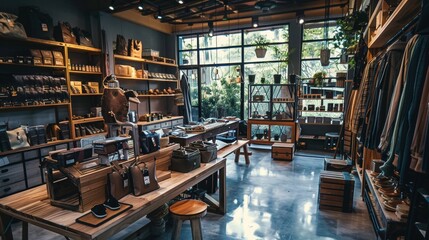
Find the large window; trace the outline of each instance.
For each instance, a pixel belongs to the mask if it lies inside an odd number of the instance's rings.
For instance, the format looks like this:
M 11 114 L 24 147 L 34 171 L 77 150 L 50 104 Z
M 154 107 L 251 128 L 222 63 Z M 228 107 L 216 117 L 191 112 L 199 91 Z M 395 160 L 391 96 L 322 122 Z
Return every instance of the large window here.
M 261 78 L 265 78 L 268 83 L 273 83 L 273 75 L 277 73 L 282 75 L 283 81 L 286 81 L 288 72 L 287 63 L 277 57 L 274 50 L 276 48 L 281 50 L 287 54 L 289 50 L 288 42 L 289 38 L 289 30 L 288 25 L 274 27 L 239 30 L 217 33 L 213 37 L 209 37 L 206 33 L 178 36 L 178 48 L 179 68 L 189 74 L 193 71 L 198 71 L 199 75 L 194 73 L 193 77 L 197 77 L 200 88 L 191 87 L 191 94 L 192 98 L 200 96 L 200 100 L 196 99 L 192 99 L 192 104 L 193 116 L 197 116 L 199 112 L 203 118 L 211 117 L 234 116 L 248 118 L 247 105 L 248 74 L 256 75 L 256 83 L 260 83 Z M 254 41 L 259 36 L 263 36 L 268 42 L 268 50 L 264 58 L 257 58 L 255 52 L 255 46 Z
M 326 39 L 325 34 L 325 22 L 319 22 L 307 23 L 303 25 L 301 61 L 301 77 L 304 79 L 308 79 L 312 78 L 315 73 L 322 71 L 326 73 L 328 78 L 333 78 L 333 81 L 335 81 L 336 73 L 339 71 L 347 71 L 347 65 L 339 63 L 340 59 L 341 51 L 340 49 L 334 47 L 333 42 L 334 33 L 335 25 L 335 21 L 333 21 L 328 23 L 328 35 Z M 328 67 L 321 66 L 320 57 L 320 50 L 327 45 L 330 50 L 330 63 Z

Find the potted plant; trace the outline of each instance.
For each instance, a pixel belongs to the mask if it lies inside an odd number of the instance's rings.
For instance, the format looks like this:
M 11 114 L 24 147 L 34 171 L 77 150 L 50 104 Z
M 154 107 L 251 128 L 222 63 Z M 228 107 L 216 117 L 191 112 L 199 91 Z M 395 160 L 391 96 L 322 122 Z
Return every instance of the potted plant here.
M 368 21 L 368 16 L 366 12 L 360 11 L 353 12 L 354 13 L 344 17 L 341 19 L 337 20 L 337 28 L 334 32 L 334 47 L 344 49 L 343 54 L 349 53 L 350 54 L 354 54 L 358 41 L 359 37 L 364 29 L 367 25 Z
M 273 68 L 276 73 L 276 74 L 272 75 L 274 76 L 274 83 L 279 84 L 281 81 L 282 72 L 284 74 L 286 69 L 287 69 L 289 57 L 289 55 L 288 50 L 283 47 L 278 45 L 270 47 L 273 49 L 273 55 L 279 62 L 277 63 L 277 67 L 275 67 Z
M 261 35 L 258 35 L 254 41 L 255 46 L 256 45 L 255 49 L 255 53 L 258 59 L 259 58 L 264 58 L 266 54 L 268 46 L 268 42 L 266 38 Z
M 319 86 L 319 87 L 323 85 L 323 81 L 326 76 L 326 72 L 322 71 L 318 72 L 316 72 L 313 76 L 314 84 L 315 86 Z

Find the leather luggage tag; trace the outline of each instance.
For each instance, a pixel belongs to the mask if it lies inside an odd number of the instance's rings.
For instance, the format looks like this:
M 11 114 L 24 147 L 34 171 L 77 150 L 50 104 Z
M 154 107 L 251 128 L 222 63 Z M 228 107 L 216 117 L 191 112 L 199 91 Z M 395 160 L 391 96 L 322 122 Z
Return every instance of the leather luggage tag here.
M 141 170 L 143 174 L 144 179 L 144 183 L 145 185 L 149 185 L 150 183 L 149 171 L 146 165 L 147 164 L 145 164 L 143 169 Z

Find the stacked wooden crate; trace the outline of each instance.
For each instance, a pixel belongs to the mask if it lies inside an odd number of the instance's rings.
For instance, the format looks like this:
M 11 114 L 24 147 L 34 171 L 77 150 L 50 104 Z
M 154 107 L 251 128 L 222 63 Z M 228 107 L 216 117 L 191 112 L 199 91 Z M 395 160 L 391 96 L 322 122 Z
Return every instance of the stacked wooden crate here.
M 345 212 L 352 212 L 353 208 L 354 181 L 354 177 L 347 172 L 321 171 L 320 175 L 319 184 L 319 209 L 340 211 Z

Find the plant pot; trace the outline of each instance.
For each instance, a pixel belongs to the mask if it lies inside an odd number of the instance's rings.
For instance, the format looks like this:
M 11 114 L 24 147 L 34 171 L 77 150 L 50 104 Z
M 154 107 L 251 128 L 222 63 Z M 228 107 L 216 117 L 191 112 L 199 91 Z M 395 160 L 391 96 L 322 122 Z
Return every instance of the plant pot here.
M 286 142 L 287 140 L 287 135 L 283 133 L 284 134 L 281 134 L 280 138 L 281 142 Z
M 256 75 L 252 74 L 253 75 L 248 75 L 249 81 L 249 83 L 253 84 L 255 81 L 255 79 Z
M 187 59 L 182 59 L 182 63 L 184 64 L 188 64 L 189 62 L 189 60 Z
M 279 74 L 275 74 L 273 75 L 274 79 L 274 83 L 276 84 L 280 84 L 281 80 L 281 75 Z
M 346 51 L 342 51 L 342 54 L 340 56 L 340 64 L 347 64 L 348 60 L 348 55 Z
M 277 141 L 278 141 L 280 137 L 279 134 L 275 134 L 274 136 L 274 140 Z
M 264 84 L 265 82 L 265 78 L 261 78 L 261 83 Z
M 256 136 L 257 139 L 259 140 L 263 138 L 264 134 L 262 133 L 257 133 Z
M 268 49 L 255 48 L 255 53 L 257 58 L 264 58 L 266 54 L 267 50 Z
M 293 74 L 292 73 L 289 77 L 289 83 L 291 84 L 295 84 L 296 82 L 297 75 Z
M 321 65 L 324 66 L 329 66 L 330 60 L 329 62 L 330 58 L 330 50 L 328 49 L 321 49 L 320 53 L 320 57 Z

